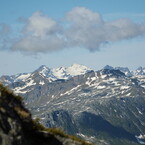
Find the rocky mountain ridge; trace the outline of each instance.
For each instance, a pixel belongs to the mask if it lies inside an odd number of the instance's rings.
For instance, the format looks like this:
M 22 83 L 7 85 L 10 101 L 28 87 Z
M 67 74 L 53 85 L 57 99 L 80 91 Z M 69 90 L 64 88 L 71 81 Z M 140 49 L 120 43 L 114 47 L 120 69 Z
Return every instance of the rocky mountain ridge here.
M 8 85 L 15 82 L 25 81 L 26 80 L 30 77 L 31 77 L 36 74 L 38 74 L 42 77 L 46 79 L 50 82 L 60 79 L 68 79 L 72 77 L 77 75 L 81 75 L 86 73 L 92 70 L 90 69 L 85 66 L 77 64 L 74 64 L 69 67 L 65 68 L 66 67 L 61 67 L 54 69 L 55 68 L 51 69 L 49 68 L 44 65 L 41 66 L 33 72 L 29 73 L 22 73 L 15 75 L 10 76 L 6 75 L 1 76 L 0 79 L 3 84 Z
M 50 82 L 61 79 L 70 79 L 70 78 L 75 76 L 84 74 L 90 71 L 93 69 L 88 68 L 85 66 L 78 64 L 74 64 L 69 67 L 65 67 L 53 68 L 51 69 L 47 67 L 44 65 L 41 66 L 33 72 L 29 73 L 22 73 L 14 75 L 8 76 L 9 75 L 4 75 L 0 77 L 0 80 L 3 84 L 8 85 L 15 82 L 25 81 L 27 79 L 31 76 L 32 76 L 36 73 L 37 73 L 46 79 L 48 79 Z M 127 67 L 114 67 L 107 65 L 102 69 L 117 70 L 119 70 L 125 74 L 125 75 L 130 77 L 133 76 L 145 75 L 145 67 L 139 67 L 135 70 L 134 71 L 130 71 Z M 93 70 L 93 71 L 97 71 L 95 70 Z

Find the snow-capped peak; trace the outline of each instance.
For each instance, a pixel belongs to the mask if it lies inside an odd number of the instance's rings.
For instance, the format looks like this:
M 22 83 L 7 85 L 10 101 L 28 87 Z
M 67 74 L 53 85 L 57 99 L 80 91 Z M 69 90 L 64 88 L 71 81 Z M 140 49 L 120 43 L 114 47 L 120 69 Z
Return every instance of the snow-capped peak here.
M 70 77 L 67 75 L 66 68 L 64 67 L 58 67 L 60 68 L 52 69 L 53 76 L 54 75 L 56 78 L 61 79 L 68 79 Z
M 75 64 L 71 65 L 72 66 L 66 68 L 64 67 L 55 68 L 51 69 L 47 67 L 44 65 L 41 66 L 36 70 L 33 72 L 37 72 L 48 79 L 51 78 L 52 80 L 63 79 L 68 79 L 74 76 L 84 74 L 91 70 L 92 69 L 90 69 L 85 66 L 78 64 Z
M 77 64 L 73 64 L 73 65 L 67 68 L 67 73 L 72 76 L 84 74 L 91 70 L 92 69 L 90 69 L 83 65 Z
M 71 65 L 72 66 L 66 68 L 64 67 L 60 67 L 52 70 L 54 76 L 59 79 L 67 79 L 73 76 L 84 74 L 91 70 L 92 69 L 90 69 L 85 66 L 78 64 L 75 64 Z
M 40 66 L 37 70 L 34 71 L 37 72 L 38 72 L 42 75 L 46 77 L 47 77 L 51 70 L 47 67 L 44 65 Z

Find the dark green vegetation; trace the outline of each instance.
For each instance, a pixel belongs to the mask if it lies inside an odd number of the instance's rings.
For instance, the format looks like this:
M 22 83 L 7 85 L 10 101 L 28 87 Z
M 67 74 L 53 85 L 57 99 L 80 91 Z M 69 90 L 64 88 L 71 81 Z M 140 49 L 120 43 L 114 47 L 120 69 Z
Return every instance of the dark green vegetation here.
M 92 145 L 73 136 L 70 136 L 65 134 L 61 131 L 59 129 L 55 129 L 51 128 L 50 129 L 46 128 L 39 123 L 38 120 L 32 120 L 30 112 L 23 106 L 22 100 L 20 96 L 15 95 L 10 91 L 1 85 L 0 86 L 0 145 Z

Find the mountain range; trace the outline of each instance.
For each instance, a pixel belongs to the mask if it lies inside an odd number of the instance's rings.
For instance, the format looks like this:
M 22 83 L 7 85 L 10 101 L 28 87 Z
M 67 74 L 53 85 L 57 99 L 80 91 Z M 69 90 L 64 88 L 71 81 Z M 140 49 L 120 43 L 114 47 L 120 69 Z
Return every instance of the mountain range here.
M 84 66 L 77 64 L 75 64 L 67 68 L 63 67 L 55 69 L 50 69 L 43 65 L 32 73 L 25 73 L 9 76 L 1 76 L 0 81 L 5 85 L 12 89 L 14 93 L 23 96 L 25 103 L 26 107 L 30 109 L 31 113 L 33 114 L 33 118 L 40 118 L 40 122 L 47 127 L 54 127 L 61 128 L 67 133 L 78 136 L 95 144 L 104 145 L 130 145 L 145 144 L 145 74 L 145 68 L 141 67 L 134 71 L 130 71 L 127 67 L 112 67 L 107 65 L 103 69 L 96 71 L 90 69 Z

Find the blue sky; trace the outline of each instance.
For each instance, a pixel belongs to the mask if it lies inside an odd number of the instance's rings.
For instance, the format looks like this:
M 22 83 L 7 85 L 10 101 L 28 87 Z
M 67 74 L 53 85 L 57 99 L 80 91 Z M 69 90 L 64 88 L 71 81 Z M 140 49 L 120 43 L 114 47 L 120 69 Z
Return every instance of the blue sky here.
M 15 74 L 23 72 L 30 72 L 36 69 L 43 64 L 51 68 L 54 68 L 62 66 L 69 66 L 75 63 L 83 64 L 93 69 L 97 70 L 108 64 L 114 66 L 126 66 L 131 69 L 135 69 L 139 66 L 145 67 L 145 8 L 144 10 L 145 0 L 60 0 L 30 0 L 32 1 L 24 0 L 0 0 L 0 69 L 0 75 L 9 74 Z

